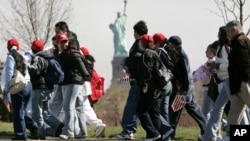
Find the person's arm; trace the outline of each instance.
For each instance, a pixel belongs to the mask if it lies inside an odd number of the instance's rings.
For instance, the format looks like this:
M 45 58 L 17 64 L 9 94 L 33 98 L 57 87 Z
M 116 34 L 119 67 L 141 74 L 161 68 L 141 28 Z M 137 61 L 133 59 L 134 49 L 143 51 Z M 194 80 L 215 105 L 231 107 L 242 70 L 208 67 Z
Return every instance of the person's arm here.
M 3 95 L 3 101 L 6 108 L 9 113 L 11 111 L 10 106 L 9 95 L 8 97 L 9 93 L 9 82 L 11 79 L 14 73 L 15 66 L 15 62 L 14 58 L 10 55 L 8 55 L 5 63 L 5 73 L 1 75 L 6 75 L 4 76 L 5 78 L 4 82 Z
M 239 51 L 239 56 L 240 62 L 239 60 L 240 65 L 239 63 L 240 68 L 239 68 L 241 72 L 240 72 L 242 77 L 241 80 L 245 82 L 246 82 L 250 81 L 248 79 L 250 78 L 249 73 L 250 63 L 249 59 L 250 61 L 250 50 L 248 49 L 250 49 L 248 46 L 247 48 L 247 43 L 245 42 L 240 42 L 237 47 L 237 48 Z
M 15 66 L 15 62 L 14 58 L 10 55 L 8 55 L 5 63 L 5 71 L 6 69 L 5 74 L 5 79 L 4 92 L 9 92 L 9 82 L 13 76 L 14 74 Z
M 80 55 L 80 51 L 79 53 L 75 52 L 74 51 L 72 55 L 73 59 L 73 63 L 74 62 L 76 63 L 76 67 L 78 68 L 80 72 L 83 77 L 84 80 L 89 81 L 91 80 L 91 78 L 90 74 L 87 69 L 82 59 L 83 59 L 81 53 Z

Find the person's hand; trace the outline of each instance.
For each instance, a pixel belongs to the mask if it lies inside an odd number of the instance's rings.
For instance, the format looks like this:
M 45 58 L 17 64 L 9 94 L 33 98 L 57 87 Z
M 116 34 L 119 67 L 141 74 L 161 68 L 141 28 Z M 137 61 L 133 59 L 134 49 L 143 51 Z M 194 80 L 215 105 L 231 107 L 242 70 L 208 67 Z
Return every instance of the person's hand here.
M 9 113 L 11 111 L 9 99 L 8 101 L 8 92 L 3 92 L 3 101 L 6 108 Z
M 129 76 L 127 74 L 125 75 L 124 76 L 120 78 L 120 81 L 124 82 L 128 82 L 129 80 Z
M 211 62 L 209 65 L 209 68 L 212 69 L 218 69 L 220 64 L 220 63 Z
M 146 93 L 148 90 L 148 86 L 144 86 L 142 89 L 143 93 Z
M 177 95 L 186 95 L 186 91 L 178 90 L 177 93 Z

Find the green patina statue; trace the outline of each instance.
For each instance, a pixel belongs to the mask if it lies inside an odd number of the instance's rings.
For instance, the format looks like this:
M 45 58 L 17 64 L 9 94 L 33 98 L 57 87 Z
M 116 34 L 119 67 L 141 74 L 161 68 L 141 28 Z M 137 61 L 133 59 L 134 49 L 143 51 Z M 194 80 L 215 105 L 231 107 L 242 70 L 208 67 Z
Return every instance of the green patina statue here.
M 113 42 L 114 40 L 114 56 L 127 56 L 128 54 L 128 52 L 126 50 L 127 45 L 126 38 L 126 23 L 127 17 L 125 13 L 126 5 L 127 1 L 125 0 L 124 3 L 125 3 L 124 10 L 123 14 L 122 15 L 119 11 L 117 14 L 117 18 L 114 23 L 109 25 L 109 27 L 112 31 L 114 35 Z

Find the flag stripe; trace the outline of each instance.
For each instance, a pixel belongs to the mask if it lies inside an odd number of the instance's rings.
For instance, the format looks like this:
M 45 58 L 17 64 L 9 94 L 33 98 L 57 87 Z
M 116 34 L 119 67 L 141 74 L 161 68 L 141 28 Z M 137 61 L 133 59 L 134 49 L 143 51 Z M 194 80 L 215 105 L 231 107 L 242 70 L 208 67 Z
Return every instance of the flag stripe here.
M 171 107 L 172 108 L 174 112 L 178 111 L 184 107 L 186 103 L 182 98 L 184 97 L 181 95 L 179 95 L 177 94 L 174 99 L 172 104 Z

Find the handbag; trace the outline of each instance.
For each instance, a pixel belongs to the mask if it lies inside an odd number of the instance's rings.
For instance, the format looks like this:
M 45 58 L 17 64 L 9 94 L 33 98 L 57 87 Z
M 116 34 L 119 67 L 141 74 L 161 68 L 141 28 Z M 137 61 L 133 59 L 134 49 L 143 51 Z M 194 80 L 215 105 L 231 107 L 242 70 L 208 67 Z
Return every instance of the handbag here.
M 9 82 L 9 89 L 11 94 L 16 94 L 25 88 L 27 84 L 27 82 L 25 78 L 21 72 L 19 70 L 15 69 L 14 74 L 12 78 Z
M 210 98 L 214 101 L 216 100 L 219 94 L 218 89 L 218 84 L 216 80 L 216 77 L 214 76 L 212 76 L 210 80 L 210 82 L 208 86 L 208 93 L 207 93 Z

